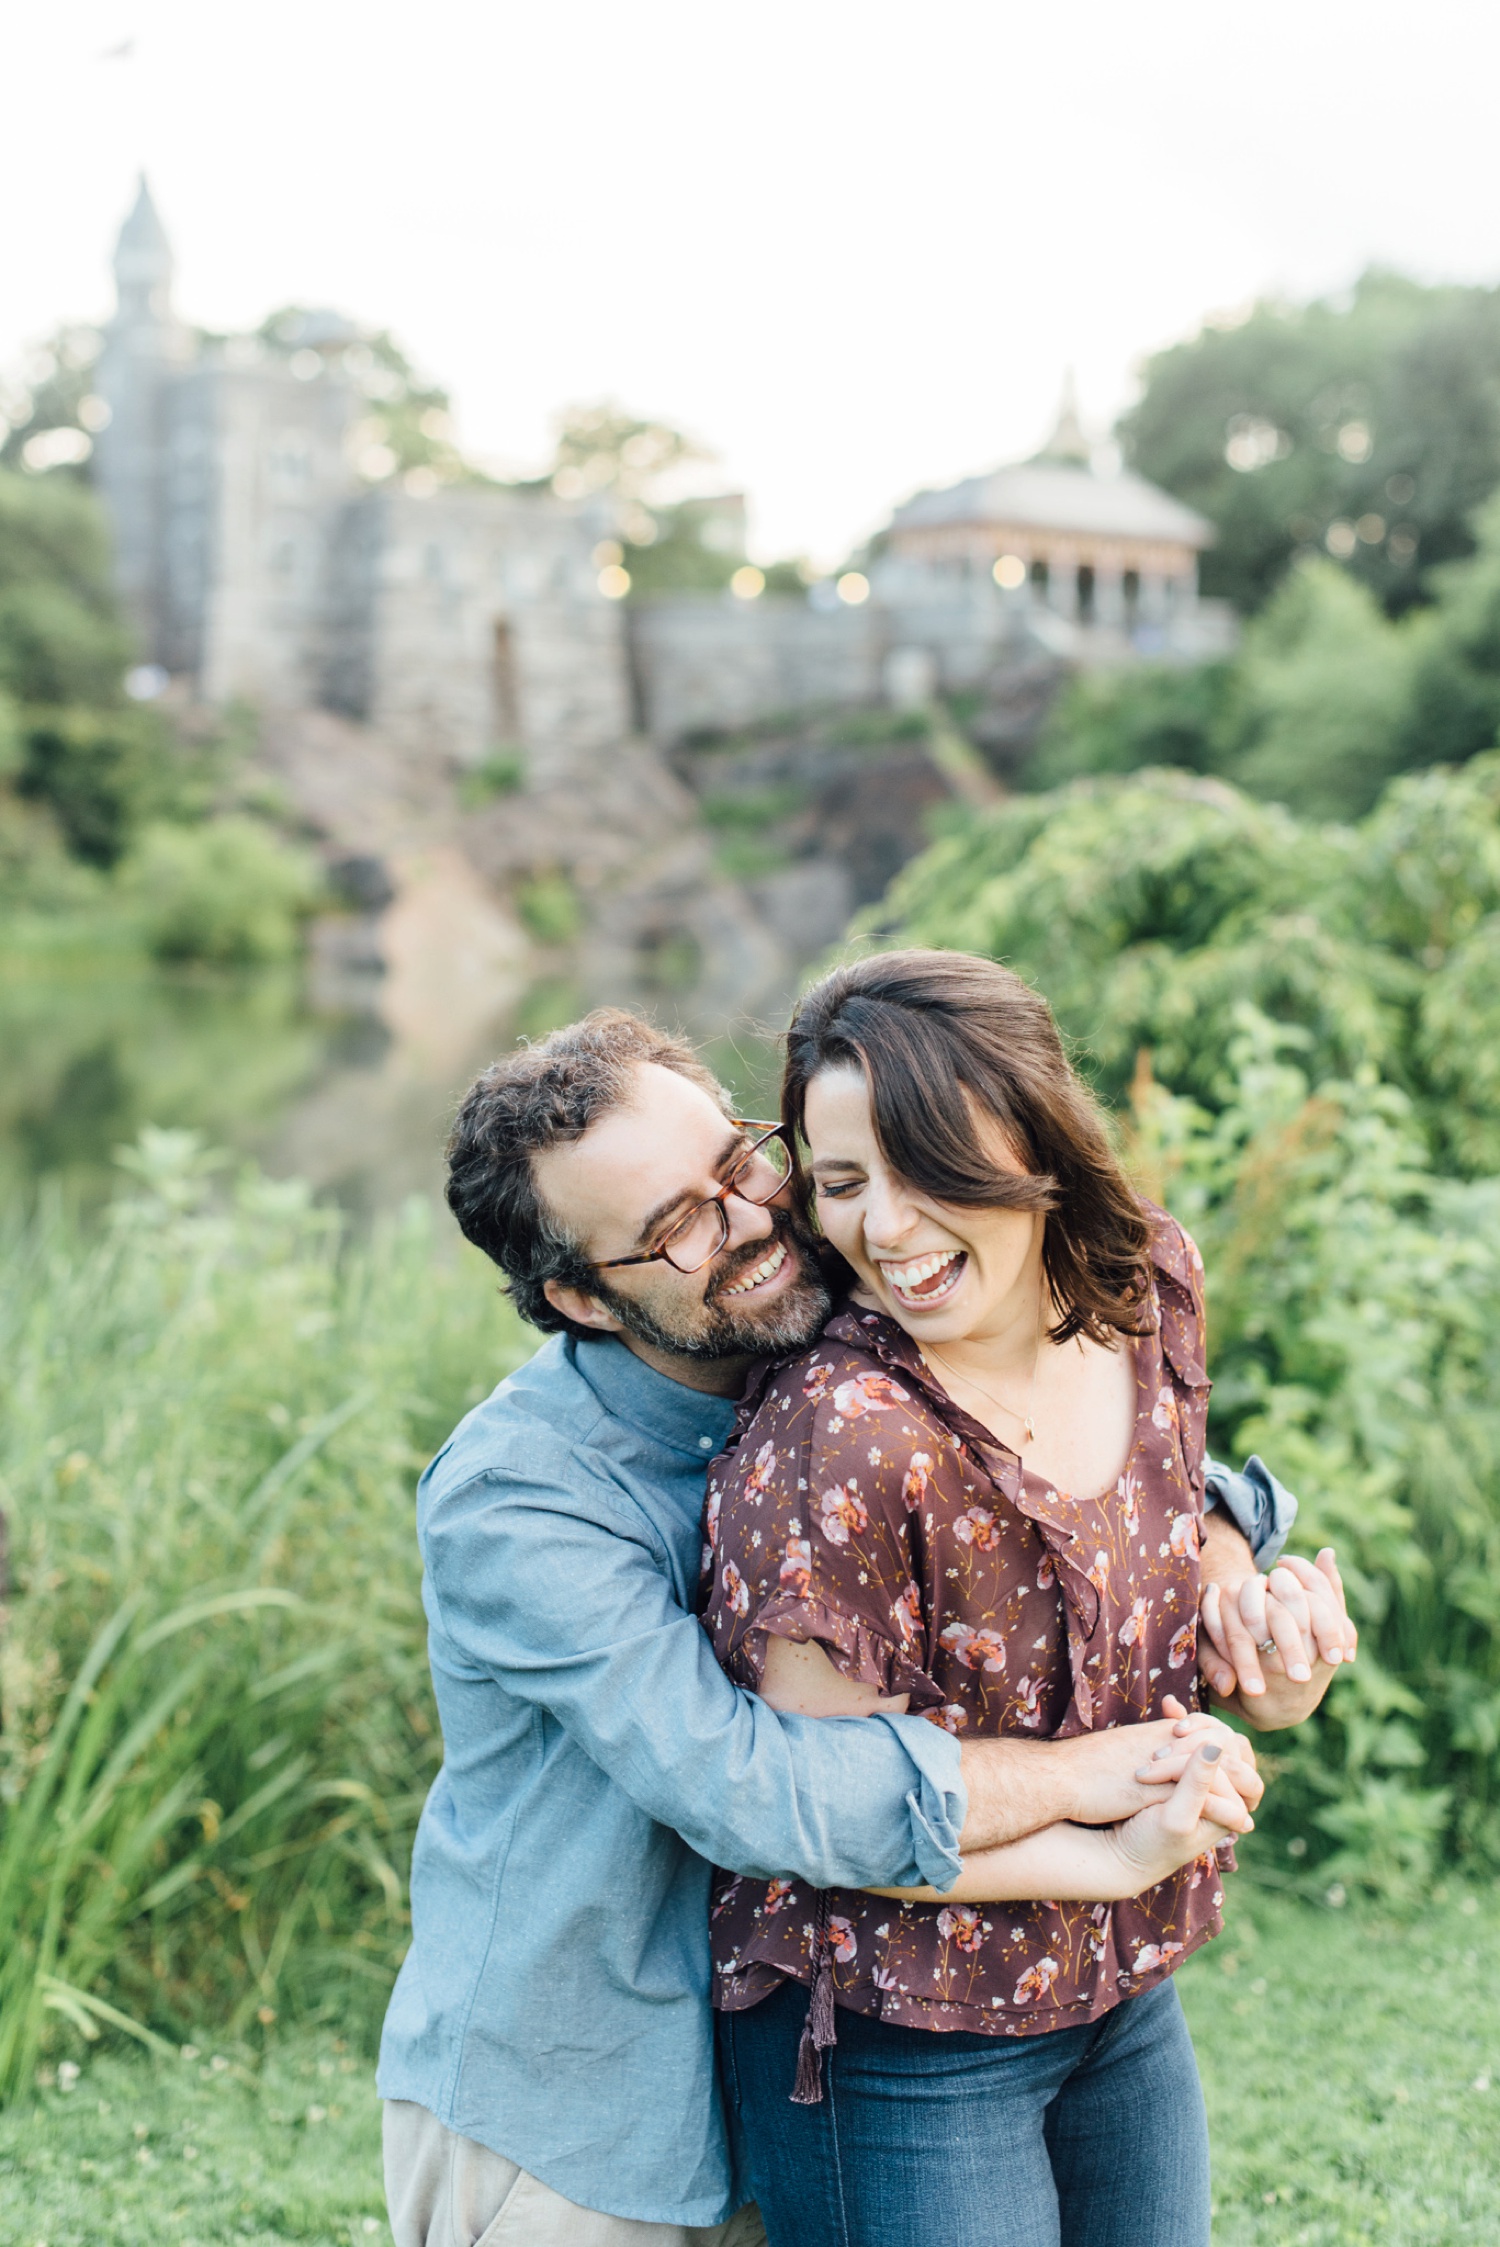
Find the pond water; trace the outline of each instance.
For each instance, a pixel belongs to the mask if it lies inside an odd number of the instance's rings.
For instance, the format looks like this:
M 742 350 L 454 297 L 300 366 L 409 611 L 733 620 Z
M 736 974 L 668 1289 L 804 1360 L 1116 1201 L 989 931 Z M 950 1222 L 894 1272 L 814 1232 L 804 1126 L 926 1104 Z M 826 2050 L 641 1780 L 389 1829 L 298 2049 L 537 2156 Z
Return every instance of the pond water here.
M 69 1198 L 95 1201 L 111 1189 L 115 1151 L 147 1125 L 191 1127 L 280 1176 L 301 1176 L 355 1215 L 372 1214 L 411 1195 L 441 1192 L 443 1141 L 455 1101 L 479 1068 L 523 1035 L 537 1035 L 582 1011 L 589 996 L 568 980 L 528 976 L 523 963 L 467 960 L 470 972 L 441 978 L 321 976 L 314 970 L 238 976 L 152 971 L 135 962 L 96 958 L 46 965 L 0 960 L 0 1201 L 26 1200 L 45 1180 L 55 1180 Z M 749 1113 L 774 1112 L 779 1056 L 765 1026 L 740 1021 L 705 1041 L 705 1053 Z M 651 1009 L 666 1026 L 706 1027 L 681 999 Z

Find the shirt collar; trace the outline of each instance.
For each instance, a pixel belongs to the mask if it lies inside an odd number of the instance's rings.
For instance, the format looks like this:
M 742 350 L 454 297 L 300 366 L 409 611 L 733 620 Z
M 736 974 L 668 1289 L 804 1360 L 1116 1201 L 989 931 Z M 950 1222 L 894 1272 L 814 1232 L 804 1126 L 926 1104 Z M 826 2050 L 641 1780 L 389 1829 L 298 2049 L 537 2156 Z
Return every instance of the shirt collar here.
M 692 1457 L 704 1466 L 728 1439 L 735 1423 L 736 1401 L 696 1391 L 649 1366 L 613 1336 L 583 1341 L 571 1336 L 566 1344 L 576 1370 L 606 1411 L 664 1447 Z

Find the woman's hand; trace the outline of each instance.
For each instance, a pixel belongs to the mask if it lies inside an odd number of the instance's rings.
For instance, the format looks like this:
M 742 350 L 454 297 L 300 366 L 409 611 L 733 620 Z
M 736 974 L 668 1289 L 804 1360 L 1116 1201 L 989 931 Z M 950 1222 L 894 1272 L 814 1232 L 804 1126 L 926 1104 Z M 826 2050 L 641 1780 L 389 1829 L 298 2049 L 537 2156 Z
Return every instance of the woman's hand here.
M 1169 1796 L 1110 1831 L 1109 1839 L 1117 1855 L 1121 1872 L 1120 1899 L 1140 1894 L 1225 1841 L 1253 1831 L 1254 1821 L 1238 1782 L 1233 1760 L 1218 1739 L 1195 1744 Z
M 1358 1634 L 1349 1614 L 1332 1547 L 1321 1550 L 1315 1566 L 1298 1556 L 1286 1556 L 1265 1578 L 1251 1571 L 1233 1583 L 1206 1582 L 1202 1593 L 1200 1657 L 1205 1676 L 1218 1697 L 1259 1729 L 1278 1729 L 1303 1721 L 1319 1704 L 1338 1669 L 1355 1658 Z
M 1205 1712 L 1188 1712 L 1180 1700 L 1168 1695 L 1162 1703 L 1165 1716 L 1176 1720 L 1170 1740 L 1157 1746 L 1136 1774 L 1144 1783 L 1179 1783 L 1201 1750 L 1213 1745 L 1222 1760 L 1214 1795 L 1233 1816 L 1232 1795 L 1247 1812 L 1256 1809 L 1265 1792 L 1251 1743 L 1217 1717 Z

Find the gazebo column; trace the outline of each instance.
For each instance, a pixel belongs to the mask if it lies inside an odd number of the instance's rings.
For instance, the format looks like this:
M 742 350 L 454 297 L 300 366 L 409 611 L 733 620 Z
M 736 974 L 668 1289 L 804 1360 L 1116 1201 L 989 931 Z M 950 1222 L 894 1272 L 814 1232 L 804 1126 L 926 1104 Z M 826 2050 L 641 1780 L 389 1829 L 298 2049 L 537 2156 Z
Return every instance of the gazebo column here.
M 1094 611 L 1095 621 L 1102 628 L 1122 630 L 1126 624 L 1123 570 L 1115 563 L 1104 561 L 1095 564 Z
M 1165 621 L 1167 613 L 1166 581 L 1160 570 L 1143 570 L 1141 574 L 1137 616 L 1138 623 L 1149 625 L 1160 625 Z

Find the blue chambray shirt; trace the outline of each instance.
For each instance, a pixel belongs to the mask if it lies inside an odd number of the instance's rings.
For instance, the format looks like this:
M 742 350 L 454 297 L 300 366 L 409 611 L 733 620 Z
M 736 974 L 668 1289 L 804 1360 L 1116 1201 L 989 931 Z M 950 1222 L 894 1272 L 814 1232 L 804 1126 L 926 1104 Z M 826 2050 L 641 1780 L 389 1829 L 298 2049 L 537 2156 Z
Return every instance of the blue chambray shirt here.
M 920 1718 L 820 1720 L 782 1716 L 726 1680 L 693 1610 L 706 1465 L 731 1432 L 734 1407 L 655 1373 L 616 1341 L 555 1338 L 463 1421 L 418 1486 L 418 1531 L 444 1762 L 420 1820 L 412 1867 L 413 1938 L 386 2016 L 378 2080 L 383 2097 L 414 2101 L 583 2206 L 639 2220 L 705 2227 L 725 2220 L 737 2203 L 715 2075 L 707 1930 L 711 1863 L 761 1877 L 791 1872 L 816 1886 L 951 1885 L 965 1808 L 956 1741 Z

